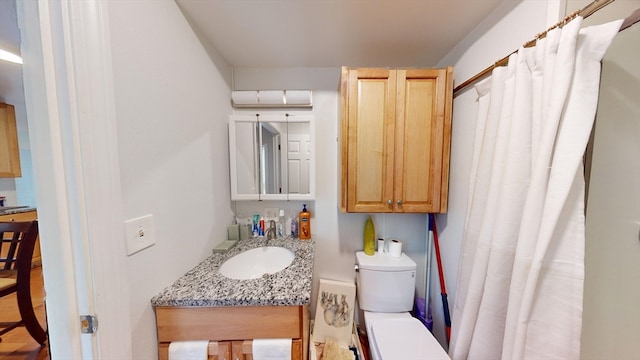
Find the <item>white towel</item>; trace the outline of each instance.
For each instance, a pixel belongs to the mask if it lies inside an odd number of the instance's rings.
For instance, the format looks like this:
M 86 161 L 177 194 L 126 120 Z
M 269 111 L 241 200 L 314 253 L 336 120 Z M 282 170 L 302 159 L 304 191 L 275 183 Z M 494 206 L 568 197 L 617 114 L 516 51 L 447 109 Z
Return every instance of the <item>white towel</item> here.
M 200 340 L 198 341 L 186 341 L 170 342 L 169 349 L 168 360 L 208 360 L 208 340 Z
M 291 349 L 292 339 L 254 339 L 252 342 L 252 355 L 254 360 L 291 360 Z

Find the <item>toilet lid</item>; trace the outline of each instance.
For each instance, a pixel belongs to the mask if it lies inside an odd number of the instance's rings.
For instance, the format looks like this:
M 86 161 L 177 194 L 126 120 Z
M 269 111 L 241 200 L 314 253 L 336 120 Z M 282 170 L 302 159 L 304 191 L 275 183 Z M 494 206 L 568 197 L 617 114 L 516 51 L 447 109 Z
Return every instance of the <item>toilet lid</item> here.
M 379 319 L 372 324 L 372 331 L 375 345 L 382 359 L 387 360 L 401 359 L 406 360 L 421 360 L 425 359 L 434 360 L 450 360 L 447 354 L 437 341 L 424 325 L 418 320 L 414 318 L 402 318 L 398 319 Z

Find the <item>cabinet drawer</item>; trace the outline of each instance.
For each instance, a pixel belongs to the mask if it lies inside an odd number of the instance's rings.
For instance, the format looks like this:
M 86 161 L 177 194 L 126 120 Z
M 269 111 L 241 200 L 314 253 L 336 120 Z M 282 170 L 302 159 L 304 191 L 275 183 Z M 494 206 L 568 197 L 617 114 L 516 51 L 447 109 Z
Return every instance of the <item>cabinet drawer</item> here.
M 253 307 L 159 307 L 155 308 L 156 316 L 158 342 L 185 341 L 201 339 L 206 339 L 212 341 L 253 339 L 260 338 L 303 338 L 304 330 L 304 316 L 305 306 L 255 306 Z

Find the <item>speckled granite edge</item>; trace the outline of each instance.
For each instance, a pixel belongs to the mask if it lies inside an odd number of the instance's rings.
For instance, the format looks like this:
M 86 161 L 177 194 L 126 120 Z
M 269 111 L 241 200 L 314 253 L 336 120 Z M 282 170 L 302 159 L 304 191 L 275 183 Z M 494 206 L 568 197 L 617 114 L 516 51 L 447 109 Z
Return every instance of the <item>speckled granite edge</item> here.
M 236 306 L 309 305 L 311 301 L 311 294 L 314 254 L 315 238 L 303 241 L 291 238 L 270 240 L 262 239 L 251 239 L 241 241 L 227 253 L 217 253 L 210 256 L 151 299 L 152 306 L 190 306 L 211 307 Z M 218 270 L 225 260 L 244 251 L 261 246 L 280 246 L 291 250 L 295 255 L 293 262 L 286 268 L 277 273 L 257 279 L 245 280 L 230 279 L 221 274 Z
M 30 207 L 12 208 L 8 209 L 4 209 L 0 207 L 0 215 L 7 215 L 21 213 L 35 211 L 36 209 L 37 208 Z

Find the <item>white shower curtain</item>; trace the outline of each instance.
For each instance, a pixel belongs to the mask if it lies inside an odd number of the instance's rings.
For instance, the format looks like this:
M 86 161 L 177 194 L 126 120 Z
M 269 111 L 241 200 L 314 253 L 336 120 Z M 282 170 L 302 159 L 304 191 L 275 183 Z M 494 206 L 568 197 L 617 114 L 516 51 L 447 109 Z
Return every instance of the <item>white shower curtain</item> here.
M 582 158 L 594 120 L 598 95 L 601 58 L 617 33 L 622 21 L 581 29 L 582 18 L 578 17 L 560 29 L 552 30 L 532 48 L 522 48 L 510 57 L 508 67 L 496 68 L 490 78 L 477 85 L 479 107 L 464 237 L 455 302 L 452 312 L 452 335 L 449 353 L 453 359 L 578 359 L 580 348 L 584 262 L 584 183 Z

